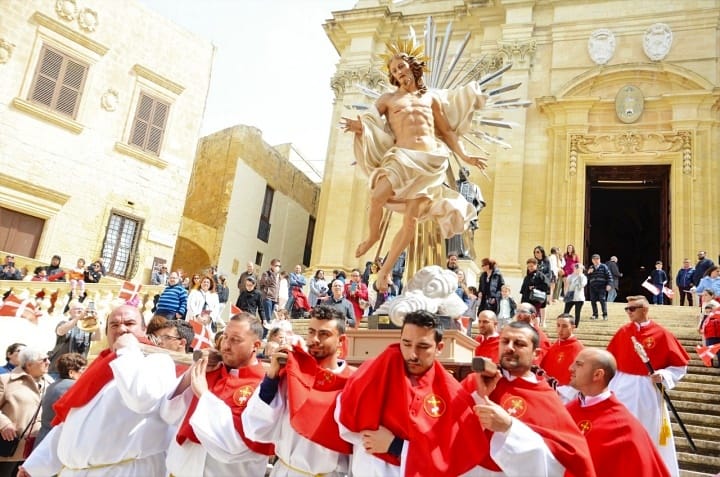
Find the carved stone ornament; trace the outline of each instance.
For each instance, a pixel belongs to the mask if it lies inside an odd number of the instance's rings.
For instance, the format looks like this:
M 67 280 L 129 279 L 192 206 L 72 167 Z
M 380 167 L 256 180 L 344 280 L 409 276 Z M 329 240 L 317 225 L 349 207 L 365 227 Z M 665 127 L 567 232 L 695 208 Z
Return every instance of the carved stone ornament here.
M 669 52 L 672 44 L 673 35 L 669 26 L 662 23 L 655 23 L 648 28 L 645 32 L 643 40 L 643 50 L 650 60 L 655 61 L 663 60 Z
M 617 94 L 615 100 L 615 106 L 616 114 L 619 120 L 624 123 L 633 123 L 638 120 L 644 109 L 644 98 L 640 89 L 635 86 L 628 85 L 621 88 Z
M 536 44 L 535 40 L 528 40 L 524 41 L 506 42 L 498 41 L 498 53 L 505 56 L 508 61 L 517 61 L 520 63 L 524 63 L 528 57 L 532 57 L 536 50 Z
M 112 89 L 108 89 L 101 97 L 101 105 L 104 110 L 111 112 L 117 109 L 119 102 L 119 94 L 116 90 Z
M 631 156 L 636 155 L 659 155 L 673 152 L 682 154 L 682 174 L 691 176 L 694 166 L 693 141 L 692 132 L 685 130 L 675 132 L 661 133 L 644 133 L 632 131 L 615 134 L 571 134 L 569 140 L 568 172 L 571 177 L 577 174 L 579 154 L 591 155 L 595 157 L 625 155 Z
M 597 29 L 592 32 L 588 40 L 588 53 L 595 64 L 600 65 L 606 64 L 612 57 L 615 51 L 616 43 L 614 34 L 608 29 Z
M 12 54 L 15 45 L 6 41 L 6 40 L 0 38 L 0 65 L 8 62 Z
M 76 0 L 56 0 L 55 9 L 58 16 L 66 20 L 70 21 L 74 20 L 78 12 Z
M 369 68 L 362 68 L 350 70 L 346 70 L 338 71 L 331 80 L 330 85 L 334 93 L 336 100 L 344 95 L 345 91 L 352 88 L 354 84 L 361 84 L 366 87 L 373 89 L 382 91 L 387 87 L 388 77 L 379 70 L 371 67 Z
M 95 11 L 88 8 L 84 8 L 78 15 L 78 23 L 81 29 L 85 31 L 90 33 L 94 32 L 97 28 L 98 24 L 98 15 Z

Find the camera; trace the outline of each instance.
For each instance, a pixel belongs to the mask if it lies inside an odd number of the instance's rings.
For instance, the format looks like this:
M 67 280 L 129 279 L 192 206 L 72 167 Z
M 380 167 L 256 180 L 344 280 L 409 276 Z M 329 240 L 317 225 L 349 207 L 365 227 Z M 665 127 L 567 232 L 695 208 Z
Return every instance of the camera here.
M 497 365 L 487 358 L 480 356 L 475 356 L 472 360 L 472 371 L 477 373 L 486 374 L 492 376 L 496 374 L 498 369 Z
M 96 314 L 95 304 L 94 301 L 90 301 L 87 306 L 85 314 L 89 317 L 95 316 Z

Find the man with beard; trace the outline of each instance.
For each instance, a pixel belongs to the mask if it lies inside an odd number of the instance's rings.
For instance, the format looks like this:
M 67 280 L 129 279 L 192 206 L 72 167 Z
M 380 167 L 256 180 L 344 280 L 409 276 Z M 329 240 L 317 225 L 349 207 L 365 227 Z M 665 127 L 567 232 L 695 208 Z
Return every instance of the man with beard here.
M 340 426 L 342 437 L 353 443 L 352 474 L 367 477 L 390 477 L 427 475 L 438 476 L 472 475 L 476 468 L 488 453 L 487 441 L 481 427 L 472 412 L 473 399 L 442 366 L 437 359 L 444 346 L 438 316 L 426 311 L 416 311 L 407 314 L 402 327 L 400 343 L 391 345 L 373 361 L 365 363 L 349 381 L 342 393 L 336 418 Z
M 306 340 L 308 349 L 306 353 L 299 345 L 281 345 L 278 351 L 272 354 L 270 366 L 262 382 L 249 399 L 246 412 L 242 413 L 242 423 L 247 437 L 256 442 L 274 443 L 278 459 L 273 468 L 271 476 L 279 477 L 309 475 L 323 475 L 329 477 L 338 477 L 348 473 L 348 456 L 351 452 L 351 446 L 340 438 L 337 425 L 333 419 L 336 399 L 354 369 L 338 358 L 338 349 L 345 340 L 345 319 L 333 308 L 321 305 L 311 309 Z
M 483 356 L 489 358 L 494 364 L 499 358 L 499 334 L 497 330 L 497 316 L 492 310 L 484 310 L 478 314 L 478 329 L 479 333 L 475 338 L 478 344 L 474 352 L 474 356 Z
M 463 380 L 463 387 L 469 392 L 475 392 L 475 396 L 481 403 L 476 406 L 476 413 L 490 440 L 490 457 L 482 464 L 484 476 L 511 475 L 557 476 L 567 472 L 575 477 L 594 477 L 595 473 L 587 444 L 555 391 L 544 381 L 538 378 L 532 371 L 532 363 L 539 344 L 539 338 L 534 328 L 525 322 L 512 322 L 501 330 L 499 348 L 501 369 L 494 372 L 474 373 Z
M 570 368 L 570 385 L 580 391 L 580 396 L 567 404 L 568 411 L 587 440 L 596 472 L 598 476 L 616 476 L 627 475 L 651 477 L 670 477 L 666 466 L 645 429 L 608 388 L 608 384 L 615 374 L 617 369 L 616 362 L 611 353 L 599 349 L 587 348 L 579 352 Z
M 149 343 L 144 337 L 145 331 L 143 319 L 138 308 L 128 305 L 122 305 L 111 312 L 107 320 L 106 331 L 109 348 L 101 352 L 72 388 L 55 403 L 56 417 L 53 422 L 54 427 L 25 462 L 18 475 L 22 477 L 42 477 L 60 474 L 64 477 L 147 476 L 166 475 L 165 456 L 169 438 L 168 427 L 159 414 L 160 403 L 176 384 L 175 367 L 170 357 L 163 353 L 152 353 L 146 356 L 140 351 L 139 342 Z
M 206 354 L 191 367 L 181 380 L 172 396 L 163 404 L 162 415 L 169 424 L 181 423 L 175 438 L 170 442 L 166 462 L 168 472 L 175 477 L 188 476 L 222 477 L 234 474 L 252 476 L 263 475 L 266 469 L 268 457 L 274 454 L 274 446 L 250 441 L 245 435 L 241 421 L 241 414 L 245 411 L 249 397 L 259 384 L 264 375 L 264 368 L 255 356 L 261 345 L 263 326 L 257 318 L 247 313 L 240 313 L 232 317 L 223 331 L 220 347 L 220 356 Z
M 568 314 L 560 314 L 556 320 L 558 338 L 549 348 L 540 365 L 547 375 L 553 378 L 557 381 L 557 391 L 564 403 L 568 402 L 576 396 L 578 390 L 569 385 L 570 379 L 570 367 L 578 354 L 584 347 L 582 343 L 574 333 L 574 319 L 572 315 Z

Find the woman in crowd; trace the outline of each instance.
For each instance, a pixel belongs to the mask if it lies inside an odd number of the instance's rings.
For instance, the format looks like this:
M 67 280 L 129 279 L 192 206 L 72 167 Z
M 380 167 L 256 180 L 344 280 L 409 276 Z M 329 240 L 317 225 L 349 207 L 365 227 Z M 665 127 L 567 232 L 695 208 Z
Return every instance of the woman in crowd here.
M 54 382 L 48 386 L 42 405 L 42 409 L 41 426 L 35 444 L 39 444 L 50 431 L 52 427 L 51 423 L 56 415 L 53 406 L 57 400 L 65 394 L 80 376 L 84 371 L 87 365 L 87 361 L 85 357 L 78 353 L 65 353 L 58 358 L 57 363 L 57 368 L 60 379 Z
M 21 343 L 12 343 L 6 350 L 6 364 L 0 368 L 0 374 L 10 373 L 13 369 L 19 365 L 19 355 L 21 351 L 25 348 L 25 344 Z
M 466 306 L 470 306 L 470 298 L 467 292 L 467 284 L 464 271 L 458 268 L 455 272 L 458 278 L 458 286 L 456 290 L 456 294 L 462 299 Z
M 284 270 L 279 273 L 278 290 L 278 296 L 277 309 L 286 309 L 287 304 L 289 299 L 289 274 Z
M 317 306 L 322 301 L 327 300 L 329 287 L 327 282 L 325 279 L 323 270 L 319 269 L 315 273 L 310 282 L 309 302 L 311 307 Z
M 479 281 L 478 291 L 480 299 L 480 310 L 491 310 L 497 314 L 498 310 L 498 304 L 501 297 L 501 292 L 502 288 L 505 284 L 504 279 L 494 260 L 489 258 L 482 258 L 481 265 L 482 272 Z
M 572 274 L 573 274 L 575 269 L 574 265 L 577 263 L 581 263 L 580 258 L 577 254 L 573 244 L 567 245 L 565 254 L 563 255 L 564 263 L 563 267 L 564 279 L 564 290 L 568 291 L 567 290 L 567 277 Z
M 220 320 L 219 313 L 220 309 L 219 302 L 219 298 L 215 290 L 215 283 L 212 277 L 208 276 L 203 276 L 199 282 L 199 288 L 193 289 L 189 293 L 187 301 L 187 319 L 199 321 L 204 325 L 214 334 Z
M 575 308 L 574 312 L 575 320 L 575 328 L 579 325 L 582 307 L 583 307 L 585 300 L 584 290 L 587 283 L 587 278 L 583 271 L 583 265 L 579 263 L 575 263 L 573 273 L 566 277 L 567 281 L 567 285 L 565 289 L 564 302 L 564 313 L 569 313 L 571 308 Z
M 53 381 L 47 374 L 49 366 L 49 360 L 46 353 L 30 348 L 24 348 L 19 354 L 19 365 L 10 373 L 0 376 L 0 434 L 0 439 L 11 441 L 17 437 L 21 439 L 13 455 L 6 457 L 0 457 L 0 475 L 14 477 L 19 467 L 24 461 L 26 454 L 26 446 L 30 445 L 28 438 L 34 439 L 39 431 L 41 419 L 41 402 L 47 388 Z
M 720 266 L 714 265 L 706 270 L 704 275 L 697 286 L 695 292 L 701 294 L 705 289 L 712 290 L 715 297 L 720 296 Z
M 559 247 L 552 247 L 550 254 L 548 257 L 553 278 L 551 280 L 551 294 L 553 303 L 558 299 L 563 283 L 564 272 L 563 268 L 564 264 L 564 260 L 559 251 Z

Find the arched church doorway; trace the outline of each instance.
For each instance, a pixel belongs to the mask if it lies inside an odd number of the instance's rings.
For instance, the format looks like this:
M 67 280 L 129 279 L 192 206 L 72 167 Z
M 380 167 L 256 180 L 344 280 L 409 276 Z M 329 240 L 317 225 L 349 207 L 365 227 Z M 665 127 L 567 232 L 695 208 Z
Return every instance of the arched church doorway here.
M 669 267 L 671 262 L 670 245 L 670 203 L 669 192 L 670 166 L 588 166 L 587 171 L 585 214 L 585 234 L 583 260 L 586 266 L 590 263 L 590 255 L 599 253 L 604 263 L 613 255 L 618 257 L 618 265 L 622 275 L 616 301 L 624 301 L 625 296 L 637 294 L 650 295 L 640 284 L 646 280 L 657 260 L 661 260 L 670 280 L 674 278 Z

